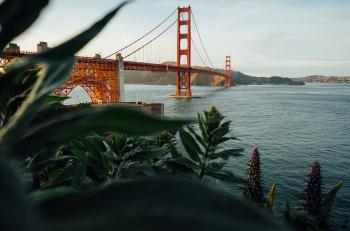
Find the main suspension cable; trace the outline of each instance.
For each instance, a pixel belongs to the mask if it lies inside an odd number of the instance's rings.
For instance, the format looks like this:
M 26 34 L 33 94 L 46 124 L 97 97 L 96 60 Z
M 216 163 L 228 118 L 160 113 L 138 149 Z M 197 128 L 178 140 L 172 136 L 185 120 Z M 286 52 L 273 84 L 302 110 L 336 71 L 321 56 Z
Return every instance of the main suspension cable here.
M 206 56 L 212 68 L 214 68 L 214 66 L 210 58 L 209 57 L 205 47 L 201 36 L 199 32 L 195 18 L 193 13 L 191 10 L 191 14 L 194 22 L 195 28 L 199 37 L 201 44 L 204 50 Z
M 122 51 L 138 42 L 153 32 L 157 29 L 167 21 L 168 21 L 168 19 L 172 17 L 178 9 L 175 9 L 171 14 L 158 25 L 150 31 L 138 39 L 124 47 L 113 53 L 109 55 L 104 58 L 105 59 L 109 58 L 114 55 L 121 52 Z
M 191 38 L 192 43 L 194 46 L 196 52 L 204 65 L 206 68 L 208 66 L 205 62 L 198 50 L 196 45 L 193 39 Z
M 170 26 L 169 26 L 161 33 L 147 43 L 136 50 L 125 56 L 124 59 L 125 59 L 134 54 L 145 47 L 153 42 L 161 36 L 171 28 L 177 21 L 176 19 Z

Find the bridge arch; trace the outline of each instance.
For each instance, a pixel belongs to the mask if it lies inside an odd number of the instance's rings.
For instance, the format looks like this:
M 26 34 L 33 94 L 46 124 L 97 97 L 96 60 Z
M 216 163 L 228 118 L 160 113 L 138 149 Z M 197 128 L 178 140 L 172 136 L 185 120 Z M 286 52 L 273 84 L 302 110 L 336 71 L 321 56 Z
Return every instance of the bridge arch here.
M 64 96 L 69 96 L 69 95 L 72 91 L 78 87 L 80 87 L 86 92 L 90 99 L 92 103 L 97 104 L 108 103 L 113 101 L 115 97 L 111 94 L 113 93 L 112 89 L 109 89 L 108 86 L 103 84 L 103 82 L 99 81 L 100 80 L 93 77 L 88 77 L 86 78 L 79 78 L 75 80 L 71 79 L 61 87 L 55 91 L 56 96 L 57 95 Z
M 58 89 L 55 92 L 56 95 L 67 96 L 78 86 L 81 86 L 87 93 L 91 99 L 91 102 L 95 104 L 116 103 L 121 101 L 121 97 L 120 90 L 123 83 L 120 82 L 119 63 L 114 60 L 96 58 L 78 57 L 75 64 L 69 79 Z

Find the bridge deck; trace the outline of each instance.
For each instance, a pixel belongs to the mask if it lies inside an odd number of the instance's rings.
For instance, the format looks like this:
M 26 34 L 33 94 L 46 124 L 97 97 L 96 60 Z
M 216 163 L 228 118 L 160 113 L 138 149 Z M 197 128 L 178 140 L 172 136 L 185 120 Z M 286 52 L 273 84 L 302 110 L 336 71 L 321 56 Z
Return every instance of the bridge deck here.
M 130 61 L 124 61 L 124 70 L 140 71 L 161 72 L 182 72 L 189 71 L 192 73 L 200 73 L 209 75 L 213 75 L 225 77 L 227 76 L 223 73 L 207 68 L 198 68 L 181 66 L 179 67 L 174 65 L 158 64 L 147 63 Z M 116 64 L 116 61 L 113 59 L 107 59 L 91 57 L 76 56 L 77 62 L 79 63 L 104 64 Z M 8 59 L 15 58 L 25 57 L 33 55 L 37 53 L 29 52 L 6 52 L 4 58 L 10 58 Z

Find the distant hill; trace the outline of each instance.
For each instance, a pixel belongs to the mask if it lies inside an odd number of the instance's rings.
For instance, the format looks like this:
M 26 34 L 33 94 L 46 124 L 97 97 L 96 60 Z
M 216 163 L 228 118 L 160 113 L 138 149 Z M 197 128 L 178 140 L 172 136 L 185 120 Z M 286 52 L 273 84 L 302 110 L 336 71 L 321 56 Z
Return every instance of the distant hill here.
M 268 85 L 266 84 L 273 85 L 304 85 L 303 81 L 296 80 L 289 78 L 281 77 L 277 76 L 269 77 L 257 77 L 246 75 L 240 72 L 234 72 L 232 76 L 234 82 L 240 85 Z
M 311 75 L 313 76 L 308 76 L 304 77 L 296 78 L 297 80 L 302 81 L 308 83 L 350 83 L 350 76 L 344 77 L 329 76 L 317 75 Z
M 126 71 L 125 74 L 125 82 L 126 84 L 165 85 L 175 85 L 176 73 L 166 73 L 150 72 L 130 71 Z M 297 80 L 289 79 L 291 78 L 273 77 L 269 78 L 263 77 L 257 77 L 246 75 L 240 72 L 236 71 L 232 71 L 232 79 L 234 84 L 245 85 L 255 85 L 270 84 L 277 85 L 281 84 L 292 85 L 303 85 L 304 83 Z M 194 73 L 196 74 L 192 74 L 191 84 L 197 86 L 224 86 L 224 78 L 220 76 L 212 76 L 201 74 Z M 174 63 L 165 63 L 169 65 L 174 65 Z M 199 68 L 204 68 L 202 67 L 196 67 Z M 219 71 L 224 71 L 222 70 L 216 70 Z

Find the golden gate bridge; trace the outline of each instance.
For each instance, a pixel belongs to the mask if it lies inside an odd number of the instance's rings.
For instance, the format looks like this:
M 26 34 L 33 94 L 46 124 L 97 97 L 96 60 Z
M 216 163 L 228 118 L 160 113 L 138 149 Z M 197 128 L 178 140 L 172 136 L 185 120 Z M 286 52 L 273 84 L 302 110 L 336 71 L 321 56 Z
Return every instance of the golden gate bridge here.
M 224 73 L 217 71 L 212 62 L 205 47 L 194 16 L 190 6 L 188 7 L 180 7 L 175 10 L 159 24 L 141 37 L 113 53 L 103 58 L 97 54 L 95 57 L 86 57 L 76 56 L 76 61 L 73 69 L 68 79 L 60 88 L 55 91 L 55 95 L 68 96 L 75 87 L 80 86 L 85 90 L 90 97 L 92 102 L 97 104 L 110 103 L 117 103 L 123 101 L 124 81 L 124 71 L 176 72 L 176 85 L 175 98 L 192 97 L 191 86 L 191 73 L 198 73 L 223 77 L 224 81 L 225 87 L 231 87 L 231 56 L 226 56 Z M 5 55 L 0 60 L 1 67 L 5 69 L 14 59 L 33 55 L 33 52 L 22 52 L 18 49 L 9 49 L 5 50 Z M 192 66 L 192 47 L 196 53 L 204 67 L 201 68 Z M 192 31 L 193 24 L 200 46 L 195 42 L 195 37 Z M 112 59 L 113 55 L 117 59 Z

